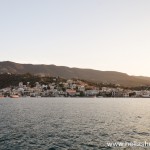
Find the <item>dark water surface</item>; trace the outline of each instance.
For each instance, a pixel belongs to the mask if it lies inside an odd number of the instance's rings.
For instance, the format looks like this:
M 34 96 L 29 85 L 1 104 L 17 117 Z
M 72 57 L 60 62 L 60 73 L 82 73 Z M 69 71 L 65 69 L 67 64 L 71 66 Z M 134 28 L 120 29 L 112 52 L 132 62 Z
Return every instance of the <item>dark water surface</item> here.
M 68 150 L 66 149 L 75 150 L 86 150 L 109 149 L 132 149 L 128 147 L 123 147 L 111 148 L 107 147 L 107 142 L 115 142 L 119 141 L 124 142 L 135 142 L 133 141 L 142 142 L 146 141 L 150 143 L 150 99 L 116 99 L 110 98 L 107 99 L 99 98 L 32 98 L 12 99 L 7 98 L 3 99 L 0 99 L 0 150 Z M 142 147 L 140 148 L 138 147 L 134 149 L 147 149 Z

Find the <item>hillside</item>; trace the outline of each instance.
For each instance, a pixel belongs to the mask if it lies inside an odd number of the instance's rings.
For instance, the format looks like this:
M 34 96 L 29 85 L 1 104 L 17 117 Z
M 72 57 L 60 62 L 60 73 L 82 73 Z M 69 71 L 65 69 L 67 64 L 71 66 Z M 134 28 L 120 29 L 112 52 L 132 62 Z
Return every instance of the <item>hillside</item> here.
M 0 73 L 10 73 L 19 74 L 30 73 L 36 75 L 44 75 L 55 76 L 59 76 L 66 79 L 73 78 L 77 78 L 91 81 L 96 82 L 111 83 L 120 84 L 120 85 L 129 87 L 134 86 L 150 85 L 150 82 L 149 77 L 142 77 L 130 76 L 124 73 L 117 72 L 113 71 L 102 71 L 90 69 L 71 68 L 63 66 L 47 65 L 39 65 L 25 64 L 21 64 L 8 61 L 4 61 L 6 62 L 0 62 Z

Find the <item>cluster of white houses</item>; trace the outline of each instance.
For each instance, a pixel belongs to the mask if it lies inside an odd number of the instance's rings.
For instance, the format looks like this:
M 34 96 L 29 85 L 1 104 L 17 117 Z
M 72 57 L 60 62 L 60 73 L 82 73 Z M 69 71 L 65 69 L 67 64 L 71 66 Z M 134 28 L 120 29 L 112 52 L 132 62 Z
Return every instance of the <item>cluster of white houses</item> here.
M 20 82 L 18 86 L 12 88 L 12 87 L 5 88 L 0 90 L 0 97 L 10 97 L 16 95 L 14 96 L 23 97 L 150 97 L 150 91 L 147 90 L 139 91 L 126 90 L 118 87 L 114 88 L 107 87 L 103 87 L 99 88 L 95 86 L 90 86 L 86 83 L 82 81 L 78 80 L 77 81 L 71 80 L 67 80 L 66 82 L 62 82 L 58 83 L 54 82 L 47 85 L 42 85 L 38 82 L 36 82 L 34 87 L 31 87 L 29 82 L 27 82 L 24 86 L 23 82 Z

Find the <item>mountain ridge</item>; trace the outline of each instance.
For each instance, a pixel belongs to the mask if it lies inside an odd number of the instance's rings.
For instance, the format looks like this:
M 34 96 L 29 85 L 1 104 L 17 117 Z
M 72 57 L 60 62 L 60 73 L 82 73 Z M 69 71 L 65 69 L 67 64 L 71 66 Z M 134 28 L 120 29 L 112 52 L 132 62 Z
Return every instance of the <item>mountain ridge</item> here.
M 9 61 L 3 61 L 1 62 L 0 63 L 0 73 L 10 73 L 19 74 L 30 73 L 36 75 L 40 75 L 59 76 L 65 78 L 65 79 L 76 78 L 87 80 L 95 82 L 101 82 L 106 83 L 119 84 L 123 86 L 129 87 L 142 86 L 150 86 L 150 77 L 138 76 L 131 76 L 125 73 L 120 72 L 116 71 L 103 71 L 85 68 L 86 69 L 81 68 L 61 66 L 57 66 L 53 64 L 52 65 L 38 64 L 25 64 L 17 63 Z

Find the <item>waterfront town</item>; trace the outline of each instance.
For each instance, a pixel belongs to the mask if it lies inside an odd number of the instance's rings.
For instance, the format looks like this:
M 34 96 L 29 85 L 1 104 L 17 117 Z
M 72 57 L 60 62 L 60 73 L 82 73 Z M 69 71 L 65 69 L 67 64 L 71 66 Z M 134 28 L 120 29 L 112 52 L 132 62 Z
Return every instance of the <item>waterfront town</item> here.
M 13 98 L 24 97 L 96 97 L 98 98 L 105 97 L 150 97 L 150 91 L 148 90 L 134 90 L 121 88 L 119 85 L 115 85 L 115 87 L 108 87 L 110 86 L 104 87 L 106 86 L 101 87 L 90 85 L 87 83 L 81 80 L 72 80 L 74 79 L 67 80 L 64 82 L 57 82 L 57 78 L 53 78 L 53 82 L 52 82 L 48 84 L 40 84 L 39 82 L 35 82 L 34 86 L 31 86 L 29 81 L 25 85 L 23 82 L 19 82 L 18 85 L 19 86 L 12 86 L 0 89 L 0 97 L 9 97 Z

